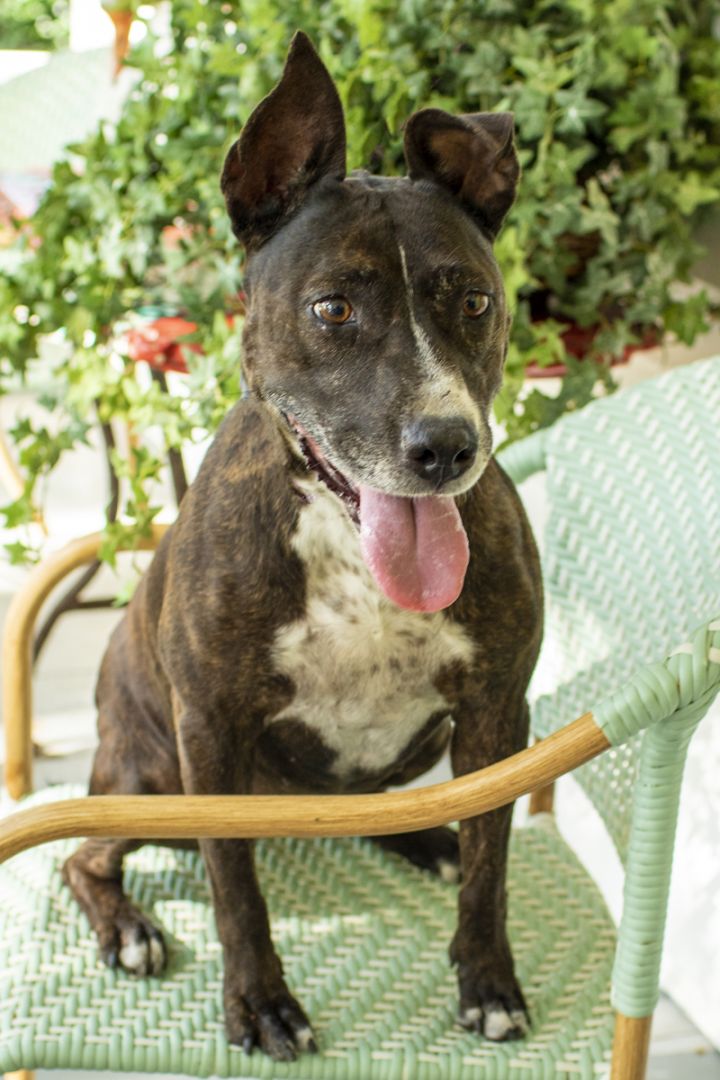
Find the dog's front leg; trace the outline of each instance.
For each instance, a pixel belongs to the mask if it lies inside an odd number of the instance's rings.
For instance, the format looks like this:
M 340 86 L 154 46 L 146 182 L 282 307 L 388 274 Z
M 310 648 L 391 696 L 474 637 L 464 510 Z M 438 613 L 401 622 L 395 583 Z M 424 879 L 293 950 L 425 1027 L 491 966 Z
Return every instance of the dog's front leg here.
M 282 965 L 272 942 L 267 908 L 255 873 L 253 845 L 250 841 L 206 839 L 199 842 L 211 885 L 218 933 L 224 954 L 224 1000 L 226 1028 L 229 1041 L 250 1053 L 255 1044 L 277 1061 L 294 1060 L 298 1050 L 316 1050 L 313 1034 L 307 1017 L 288 989 L 284 979 Z M 239 725 L 215 718 L 211 724 L 206 716 L 184 709 L 176 717 L 184 791 L 194 794 L 239 794 L 250 792 L 252 772 L 252 742 Z
M 457 965 L 460 995 L 459 1023 L 494 1040 L 521 1038 L 527 1032 L 529 1020 L 523 995 L 514 973 L 514 963 L 507 935 L 506 867 L 512 805 L 460 823 L 460 856 L 462 884 L 459 896 L 459 915 L 458 928 L 450 949 L 451 961 Z M 524 699 L 506 702 L 495 700 L 490 704 L 489 698 L 481 702 L 466 703 L 456 712 L 451 755 L 454 775 L 461 775 L 481 768 L 516 752 L 526 745 L 528 728 L 527 708 Z

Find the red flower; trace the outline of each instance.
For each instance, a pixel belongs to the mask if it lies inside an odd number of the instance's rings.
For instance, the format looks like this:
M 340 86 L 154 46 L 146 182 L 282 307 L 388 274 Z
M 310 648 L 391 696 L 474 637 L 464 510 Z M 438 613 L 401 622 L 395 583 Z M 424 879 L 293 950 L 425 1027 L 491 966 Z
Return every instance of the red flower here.
M 128 356 L 135 361 L 144 361 L 160 371 L 188 372 L 184 352 L 185 348 L 197 353 L 204 351 L 199 344 L 185 342 L 181 343 L 177 340 L 197 331 L 197 324 L 179 317 L 161 317 L 141 326 L 130 330 L 126 336 Z

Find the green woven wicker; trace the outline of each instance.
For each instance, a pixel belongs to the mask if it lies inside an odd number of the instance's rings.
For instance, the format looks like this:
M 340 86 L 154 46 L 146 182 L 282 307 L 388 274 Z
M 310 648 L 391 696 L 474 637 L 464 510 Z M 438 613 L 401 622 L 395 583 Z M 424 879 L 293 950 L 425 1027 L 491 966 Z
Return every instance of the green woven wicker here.
M 613 1026 L 608 991 L 615 931 L 600 894 L 547 817 L 513 835 L 510 869 L 510 931 L 533 1018 L 533 1032 L 525 1042 L 495 1045 L 466 1032 L 454 1023 L 457 989 L 447 953 L 456 917 L 456 889 L 361 840 L 264 841 L 257 844 L 260 877 L 270 907 L 274 934 L 290 983 L 312 1018 L 322 1053 L 282 1066 L 255 1051 L 251 1058 L 226 1044 L 222 1021 L 221 958 L 203 866 L 198 854 L 148 846 L 127 858 L 126 882 L 130 895 L 166 929 L 170 950 L 170 971 L 160 979 L 135 979 L 101 965 L 88 922 L 61 883 L 59 867 L 77 841 L 59 842 L 18 855 L 0 869 L 0 1070 L 24 1067 L 133 1070 L 298 1080 L 462 1080 L 473 1078 L 597 1077 L 593 1064 L 606 1056 Z M 33 796 L 27 803 L 78 793 L 59 790 Z
M 717 691 L 720 656 L 720 363 L 719 357 L 680 368 L 602 401 L 509 449 L 502 462 L 517 482 L 544 469 L 550 511 L 543 542 L 543 569 L 547 600 L 546 629 L 532 712 L 534 734 L 543 736 L 590 708 L 616 747 L 576 773 L 604 821 L 626 868 L 625 898 L 613 987 L 613 1005 L 628 1016 L 648 1016 L 655 1006 L 680 786 L 688 740 Z M 676 651 L 667 668 L 638 669 Z M 681 709 L 675 720 L 635 734 L 676 709 Z M 714 616 L 691 640 L 692 629 Z
M 510 449 L 502 460 L 517 481 L 545 468 L 550 510 L 543 555 L 548 603 L 547 638 L 536 684 L 533 729 L 542 736 L 590 708 L 615 748 L 577 773 L 613 837 L 626 869 L 625 904 L 616 950 L 612 923 L 596 889 L 545 815 L 513 834 L 509 872 L 510 934 L 534 1023 L 524 1042 L 495 1045 L 463 1031 L 452 1020 L 457 987 L 445 952 L 455 924 L 455 890 L 361 840 L 259 842 L 259 869 L 288 979 L 314 1021 L 322 1053 L 285 1066 L 228 1048 L 222 1029 L 220 956 L 202 863 L 196 855 L 147 846 L 127 859 L 127 889 L 168 931 L 172 962 L 166 978 L 139 981 L 101 966 L 87 922 L 60 883 L 59 866 L 74 842 L 63 842 L 26 852 L 0 867 L 0 1069 L 44 1067 L 89 1068 L 302 1080 L 500 1080 L 508 1078 L 598 1078 L 606 1074 L 612 1026 L 611 1003 L 628 1016 L 647 1016 L 655 1005 L 681 776 L 688 741 L 720 685 L 720 358 L 688 367 L 601 402 Z M 32 797 L 37 801 L 69 794 L 61 791 Z
M 665 658 L 699 624 L 720 612 L 720 357 L 683 367 L 599 402 L 509 449 L 501 460 L 517 481 L 544 469 L 550 510 L 543 541 L 543 570 L 547 601 L 545 639 L 535 687 L 543 691 L 533 705 L 533 730 L 541 737 L 597 704 L 631 678 L 640 665 Z M 581 771 L 580 778 L 601 813 L 623 860 L 627 853 L 631 816 L 630 811 L 639 742 L 635 742 L 600 758 Z

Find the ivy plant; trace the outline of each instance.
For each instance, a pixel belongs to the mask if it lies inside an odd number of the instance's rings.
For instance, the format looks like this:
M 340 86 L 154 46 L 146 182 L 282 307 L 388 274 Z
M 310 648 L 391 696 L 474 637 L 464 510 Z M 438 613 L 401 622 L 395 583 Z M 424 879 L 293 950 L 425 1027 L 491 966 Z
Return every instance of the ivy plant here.
M 432 105 L 456 112 L 505 109 L 514 111 L 523 173 L 519 196 L 496 246 L 514 314 L 506 381 L 495 409 L 511 440 L 529 433 L 613 386 L 609 361 L 634 342 L 670 331 L 689 344 L 707 324 L 711 306 L 704 292 L 680 301 L 672 285 L 687 278 L 698 253 L 692 235 L 702 212 L 720 200 L 720 49 L 713 34 L 720 12 L 720 0 L 359 0 L 333 0 L 311 5 L 301 0 L 173 0 L 170 43 L 148 35 L 128 58 L 140 75 L 117 124 L 104 123 L 54 167 L 51 184 L 32 219 L 19 224 L 16 244 L 3 253 L 0 283 L 0 359 L 4 386 L 48 368 L 53 391 L 46 395 L 47 424 L 18 426 L 12 434 L 29 477 L 23 497 L 3 510 L 9 526 L 31 522 L 43 483 L 65 450 L 86 437 L 90 413 L 126 420 L 138 434 L 157 429 L 171 447 L 208 436 L 240 392 L 242 254 L 231 235 L 217 184 L 224 154 L 253 107 L 278 79 L 290 37 L 300 27 L 312 36 L 338 85 L 346 114 L 350 165 L 388 174 L 403 172 L 402 124 L 414 109 Z M 184 393 L 169 395 L 156 383 L 141 386 L 124 342 L 136 312 L 151 306 L 196 322 Z M 114 537 L 148 529 L 159 507 L 152 491 L 163 457 L 146 450 L 134 469 L 116 459 L 127 489 L 124 525 L 110 532 L 105 552 L 111 559 Z M 527 389 L 526 368 L 564 363 L 563 387 L 555 398 Z M 588 355 L 580 362 L 568 353 L 568 326 L 584 330 Z M 29 555 L 24 540 L 17 540 L 10 555 L 18 560 Z
M 0 47 L 4 49 L 44 49 L 66 47 L 69 39 L 69 0 L 4 0 L 0 9 Z

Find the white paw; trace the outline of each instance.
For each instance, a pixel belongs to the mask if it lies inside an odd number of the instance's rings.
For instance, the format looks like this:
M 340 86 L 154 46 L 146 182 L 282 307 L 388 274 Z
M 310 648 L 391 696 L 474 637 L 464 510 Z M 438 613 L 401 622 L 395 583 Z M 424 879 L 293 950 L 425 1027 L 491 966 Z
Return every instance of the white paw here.
M 306 1051 L 314 1041 L 314 1036 L 310 1027 L 305 1027 L 295 1032 L 295 1040 L 298 1047 L 301 1051 Z
M 528 1032 L 529 1028 L 526 1014 L 521 1010 L 514 1010 L 508 1011 L 501 1007 L 496 1007 L 483 1010 L 479 1007 L 471 1007 L 466 1009 L 458 1015 L 458 1022 L 465 1028 L 481 1032 L 485 1037 L 493 1041 L 502 1041 L 524 1037 Z
M 165 966 L 165 951 L 162 943 L 157 937 L 148 937 L 138 926 L 122 931 L 119 959 L 121 965 L 128 973 L 140 976 L 159 975 Z
M 513 1010 L 508 1013 L 504 1008 L 488 1009 L 484 1015 L 483 1032 L 486 1038 L 495 1041 L 503 1041 L 509 1038 L 519 1038 L 525 1036 L 528 1031 L 528 1024 L 524 1012 L 520 1010 Z
M 478 1007 L 472 1007 L 465 1010 L 459 1014 L 457 1019 L 461 1026 L 470 1029 L 477 1028 L 478 1024 L 482 1017 L 482 1010 Z
M 458 864 L 449 860 L 443 859 L 438 859 L 437 864 L 437 872 L 442 880 L 450 884 L 458 884 L 460 880 L 460 868 Z

